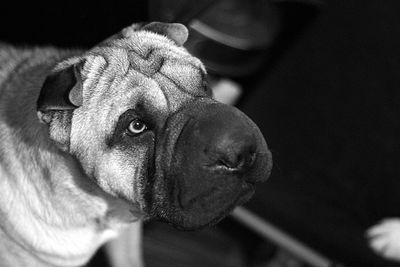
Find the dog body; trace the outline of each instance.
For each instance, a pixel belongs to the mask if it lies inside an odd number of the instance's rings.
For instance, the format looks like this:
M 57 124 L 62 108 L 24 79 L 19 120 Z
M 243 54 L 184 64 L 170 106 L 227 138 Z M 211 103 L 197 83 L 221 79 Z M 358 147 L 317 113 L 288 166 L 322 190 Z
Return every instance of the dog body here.
M 63 52 L 53 49 L 19 50 L 2 46 L 0 61 L 1 68 L 0 127 L 1 136 L 0 141 L 0 182 L 1 224 L 2 236 L 0 245 L 3 249 L 0 257 L 5 266 L 31 266 L 38 258 L 55 265 L 73 266 L 85 263 L 100 245 L 110 238 L 116 235 L 116 230 L 121 224 L 128 223 L 135 219 L 118 199 L 110 200 L 91 183 L 84 183 L 89 180 L 71 156 L 57 148 L 48 137 L 48 129 L 38 121 L 36 114 L 36 103 L 43 82 L 51 68 L 64 57 L 71 56 L 71 52 Z M 112 220 L 108 220 L 109 215 L 116 213 L 122 219 L 117 223 L 113 224 Z
M 253 192 L 253 184 L 267 177 L 271 168 L 271 158 L 265 142 L 258 130 L 250 120 L 237 110 L 213 101 L 205 81 L 205 70 L 200 61 L 192 56 L 181 46 L 188 36 L 183 25 L 155 23 L 146 25 L 134 25 L 88 51 L 64 51 L 52 48 L 26 49 L 0 45 L 0 188 L 0 266 L 78 266 L 86 263 L 97 249 L 108 240 L 116 236 L 121 229 L 142 219 L 157 218 L 171 223 L 180 228 L 191 229 L 214 223 L 224 217 L 234 206 L 247 200 Z

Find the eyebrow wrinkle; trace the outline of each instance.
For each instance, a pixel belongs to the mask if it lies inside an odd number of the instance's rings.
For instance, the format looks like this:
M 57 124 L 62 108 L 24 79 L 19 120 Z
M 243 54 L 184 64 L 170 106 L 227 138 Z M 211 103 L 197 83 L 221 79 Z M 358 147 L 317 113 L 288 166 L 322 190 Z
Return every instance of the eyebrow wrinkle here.
M 122 81 L 117 79 L 117 75 L 114 74 L 110 79 L 107 79 L 106 83 L 108 87 L 106 91 L 105 89 L 102 93 L 102 97 L 103 96 L 107 94 L 110 93 L 111 88 L 113 87 L 115 83 Z
M 180 61 L 185 63 L 185 64 L 189 65 L 200 72 L 202 75 L 206 75 L 205 74 L 201 68 L 200 66 L 196 65 L 191 61 L 189 57 L 185 57 L 187 58 L 183 58 L 178 61 Z
M 128 54 L 129 62 L 129 68 L 133 69 L 139 72 L 148 77 L 152 77 L 154 74 L 158 73 L 164 64 L 166 58 L 162 57 L 158 57 L 156 56 L 158 55 L 153 52 L 157 50 L 151 49 L 147 55 L 146 53 L 145 57 L 144 57 L 140 55 L 135 52 Z M 129 57 L 135 56 L 136 55 L 145 62 L 137 62 L 133 59 Z
M 192 92 L 185 89 L 184 88 L 184 87 L 177 82 L 160 71 L 161 72 L 158 72 L 161 76 L 167 79 L 175 85 L 180 91 L 189 95 L 193 97 L 201 97 L 204 95 L 200 94 L 197 94 Z
M 161 91 L 164 97 L 168 111 L 168 113 L 171 109 L 171 105 L 170 100 L 168 97 L 168 95 L 165 90 L 163 86 L 159 86 L 161 85 L 153 78 L 154 74 L 158 73 L 162 74 L 159 72 L 154 73 L 152 76 L 149 76 L 142 72 L 134 68 L 133 68 L 130 64 L 127 72 L 123 78 L 118 81 L 120 82 L 127 79 L 126 77 L 131 74 L 134 73 L 138 75 L 142 75 L 143 77 L 138 78 L 141 79 L 139 80 L 147 78 L 153 81 L 157 84 L 157 86 Z M 140 86 L 140 84 L 136 83 L 135 85 L 135 89 L 138 86 Z
M 95 56 L 99 56 L 104 59 L 105 63 L 105 65 L 104 66 L 100 68 L 100 72 L 95 75 L 96 78 L 91 86 L 91 88 L 93 88 L 97 87 L 106 69 L 108 69 L 109 65 L 110 65 L 108 61 L 103 55 L 98 54 Z M 87 80 L 87 77 L 84 79 Z

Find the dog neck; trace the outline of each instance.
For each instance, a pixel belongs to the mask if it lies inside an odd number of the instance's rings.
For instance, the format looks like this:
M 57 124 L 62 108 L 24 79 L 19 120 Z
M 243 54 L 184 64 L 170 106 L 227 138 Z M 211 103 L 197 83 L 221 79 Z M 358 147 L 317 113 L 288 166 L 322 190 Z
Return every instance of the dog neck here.
M 0 187 L 2 191 L 0 198 L 0 210 L 1 218 L 7 218 L 0 222 L 1 230 L 13 241 L 25 250 L 31 252 L 41 260 L 59 266 L 69 266 L 82 265 L 91 257 L 98 247 L 111 238 L 115 237 L 119 229 L 135 219 L 126 205 L 121 201 L 107 197 L 90 181 L 88 177 L 84 177 L 73 158 L 58 151 L 37 151 L 27 146 L 16 148 L 25 153 L 18 152 L 19 161 L 9 161 L 5 159 L 16 159 L 8 156 L 17 152 L 10 149 L 3 153 L 4 159 L 0 168 Z M 18 143 L 14 139 L 11 143 Z M 38 157 L 42 162 L 37 162 Z
M 0 187 L 2 191 L 0 197 L 1 229 L 8 237 L 8 241 L 13 241 L 23 249 L 30 252 L 40 260 L 59 266 L 67 266 L 82 265 L 91 257 L 98 247 L 111 238 L 117 235 L 118 229 L 135 219 L 121 201 L 105 197 L 87 177 L 83 177 L 75 161 L 70 157 L 59 152 L 51 151 L 37 151 L 27 146 L 17 148 L 19 161 L 9 161 L 5 159 L 16 159 L 8 156 L 17 152 L 10 149 L 3 153 L 4 159 L 0 168 Z M 18 143 L 14 139 L 11 143 Z M 42 162 L 37 162 L 38 157 Z M 11 135 L 13 139 L 16 135 Z

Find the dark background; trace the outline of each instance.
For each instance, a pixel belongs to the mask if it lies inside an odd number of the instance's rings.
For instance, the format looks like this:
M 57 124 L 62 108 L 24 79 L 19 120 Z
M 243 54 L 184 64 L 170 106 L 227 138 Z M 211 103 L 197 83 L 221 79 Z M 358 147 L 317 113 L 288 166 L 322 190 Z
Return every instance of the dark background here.
M 390 266 L 389 262 L 383 261 L 368 248 L 364 233 L 367 228 L 382 218 L 400 215 L 400 141 L 400 2 L 396 0 L 389 1 L 369 0 L 333 0 L 324 2 L 319 13 L 310 24 L 291 40 L 272 67 L 241 81 L 245 86 L 246 96 L 239 106 L 260 126 L 273 152 L 275 166 L 270 181 L 259 187 L 255 199 L 247 206 L 326 255 L 350 266 Z M 10 1 L 6 7 L 2 6 L 0 20 L 0 39 L 15 44 L 49 44 L 65 47 L 89 47 L 133 22 L 147 20 L 147 1 L 80 2 L 75 0 L 60 2 L 30 2 Z
M 390 266 L 387 262 L 382 262 L 368 249 L 364 235 L 365 229 L 384 217 L 400 216 L 400 166 L 399 162 L 400 112 L 400 32 L 400 1 L 326 1 L 326 5 L 310 27 L 298 38 L 250 95 L 241 108 L 261 127 L 273 152 L 275 167 L 270 182 L 258 190 L 256 200 L 250 204 L 256 210 L 329 256 L 353 266 Z

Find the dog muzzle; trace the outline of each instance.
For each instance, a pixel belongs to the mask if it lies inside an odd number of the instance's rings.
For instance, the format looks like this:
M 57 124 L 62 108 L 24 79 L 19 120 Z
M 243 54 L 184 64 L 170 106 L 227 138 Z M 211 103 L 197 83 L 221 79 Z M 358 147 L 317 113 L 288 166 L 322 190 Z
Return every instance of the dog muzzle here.
M 232 210 L 235 206 L 243 203 L 251 197 L 255 189 L 255 183 L 265 181 L 269 176 L 272 166 L 272 158 L 265 141 L 259 129 L 244 113 L 233 107 L 219 103 L 209 99 L 199 99 L 175 113 L 167 121 L 163 134 L 156 146 L 156 169 L 155 178 L 147 195 L 150 210 L 150 214 L 174 225 L 179 228 L 192 229 L 218 222 Z

